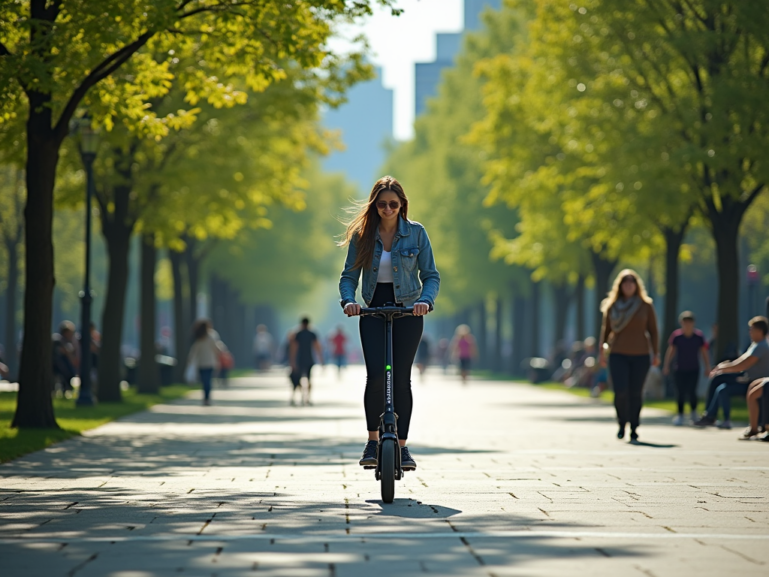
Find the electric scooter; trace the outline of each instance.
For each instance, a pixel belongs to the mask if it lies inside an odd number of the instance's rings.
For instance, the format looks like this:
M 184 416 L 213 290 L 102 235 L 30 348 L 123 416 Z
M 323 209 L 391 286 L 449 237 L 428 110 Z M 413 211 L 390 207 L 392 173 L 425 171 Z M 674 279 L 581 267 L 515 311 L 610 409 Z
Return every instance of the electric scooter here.
M 385 319 L 386 338 L 385 343 L 385 386 L 384 411 L 380 420 L 380 433 L 377 453 L 378 461 L 376 467 L 363 467 L 376 469 L 375 474 L 376 479 L 381 482 L 381 495 L 384 503 L 393 503 L 395 488 L 395 481 L 403 478 L 404 472 L 401 465 L 401 454 L 397 431 L 397 416 L 394 410 L 393 353 L 392 329 L 394 319 L 413 315 L 413 307 L 400 307 L 389 304 L 383 307 L 367 308 L 361 308 L 360 316 L 373 316 Z

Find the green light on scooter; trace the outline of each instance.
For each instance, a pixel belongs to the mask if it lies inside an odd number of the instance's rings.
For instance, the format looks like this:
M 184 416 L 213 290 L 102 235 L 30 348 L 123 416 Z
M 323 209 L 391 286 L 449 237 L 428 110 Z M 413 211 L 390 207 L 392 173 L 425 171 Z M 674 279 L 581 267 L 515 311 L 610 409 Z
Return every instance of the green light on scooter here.
M 391 365 L 386 365 L 386 370 L 390 370 L 392 369 Z

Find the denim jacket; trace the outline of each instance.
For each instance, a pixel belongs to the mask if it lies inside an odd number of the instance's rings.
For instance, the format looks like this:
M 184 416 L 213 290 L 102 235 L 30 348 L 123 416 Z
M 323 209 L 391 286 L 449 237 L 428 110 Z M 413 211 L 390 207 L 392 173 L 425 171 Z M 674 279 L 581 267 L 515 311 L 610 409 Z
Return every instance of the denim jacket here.
M 391 249 L 395 298 L 397 302 L 409 307 L 418 302 L 423 302 L 433 306 L 439 290 L 440 276 L 436 268 L 431 244 L 425 229 L 420 223 L 399 218 L 397 231 L 394 237 Z M 353 268 L 357 253 L 357 236 L 349 243 L 347 256 L 339 284 L 342 306 L 355 301 L 355 294 L 358 286 L 361 270 Z M 371 267 L 363 270 L 362 297 L 368 306 L 371 302 L 376 288 L 379 264 L 384 247 L 377 228 L 376 241 Z

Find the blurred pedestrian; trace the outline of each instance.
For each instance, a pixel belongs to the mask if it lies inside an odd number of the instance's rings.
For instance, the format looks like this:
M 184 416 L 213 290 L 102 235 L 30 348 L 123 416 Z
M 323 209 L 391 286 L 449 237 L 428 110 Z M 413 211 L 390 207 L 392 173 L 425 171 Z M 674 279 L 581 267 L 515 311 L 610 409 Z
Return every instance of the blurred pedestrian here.
M 437 349 L 437 353 L 440 365 L 445 375 L 448 371 L 448 367 L 450 363 L 450 341 L 446 338 L 441 338 L 438 342 Z
M 309 328 L 310 321 L 306 317 L 301 319 L 299 330 L 293 336 L 290 342 L 289 357 L 292 373 L 292 381 L 294 385 L 291 398 L 291 404 L 294 405 L 294 393 L 297 388 L 296 382 L 305 379 L 306 385 L 302 393 L 302 405 L 311 405 L 311 371 L 317 360 L 323 366 L 323 354 L 320 342 L 316 333 Z
M 677 392 L 677 404 L 678 412 L 672 424 L 680 426 L 684 425 L 684 409 L 687 399 L 690 406 L 691 422 L 697 421 L 698 417 L 696 412 L 698 400 L 697 389 L 701 373 L 700 358 L 704 364 L 706 373 L 710 373 L 710 361 L 708 353 L 708 345 L 702 332 L 695 328 L 695 317 L 691 311 L 684 311 L 679 316 L 679 323 L 681 327 L 673 332 L 669 338 L 667 351 L 665 357 L 663 372 L 666 376 L 670 374 L 671 362 L 675 367 L 673 374 Z
M 643 386 L 651 365 L 659 367 L 659 340 L 656 315 L 651 299 L 647 294 L 640 276 L 632 269 L 625 269 L 618 274 L 608 295 L 601 305 L 603 316 L 602 330 L 599 342 L 599 360 L 601 365 L 606 365 L 605 343 L 612 345 L 608 361 L 609 370 L 614 389 L 614 402 L 619 426 L 618 439 L 624 438 L 627 423 L 631 426 L 630 442 L 637 442 L 642 402 Z
M 75 325 L 71 321 L 65 320 L 60 324 L 58 333 L 54 333 L 52 338 L 53 352 L 53 372 L 59 389 L 65 397 L 70 397 L 73 390 L 71 382 L 74 377 L 78 375 L 80 356 L 80 348 L 75 330 Z
M 423 377 L 427 367 L 429 365 L 431 353 L 431 348 L 430 339 L 427 334 L 423 334 L 418 347 L 416 358 L 416 363 L 421 377 Z
M 331 347 L 334 362 L 338 368 L 338 375 L 341 379 L 342 369 L 346 364 L 346 344 L 348 339 L 340 324 L 330 338 Z
M 274 339 L 268 331 L 267 326 L 263 324 L 259 324 L 256 329 L 256 333 L 254 337 L 253 346 L 253 351 L 256 369 L 262 371 L 268 370 L 272 362 L 274 353 Z
M 470 328 L 467 324 L 462 324 L 456 327 L 455 333 L 451 345 L 451 356 L 458 361 L 459 365 L 460 373 L 463 384 L 467 383 L 472 361 L 478 357 L 478 352 L 477 345 Z
M 219 368 L 219 350 L 211 322 L 207 319 L 200 319 L 193 325 L 193 343 L 188 355 L 188 370 L 192 367 L 196 370 L 203 389 L 203 405 L 211 405 L 211 392 L 213 375 Z
M 219 363 L 218 379 L 219 383 L 222 387 L 227 387 L 229 383 L 228 381 L 229 373 L 234 367 L 234 358 L 227 346 L 222 340 L 218 340 L 217 343 Z
M 10 378 L 10 372 L 8 366 L 4 363 L 5 359 L 5 350 L 4 346 L 0 343 L 0 380 L 6 380 Z

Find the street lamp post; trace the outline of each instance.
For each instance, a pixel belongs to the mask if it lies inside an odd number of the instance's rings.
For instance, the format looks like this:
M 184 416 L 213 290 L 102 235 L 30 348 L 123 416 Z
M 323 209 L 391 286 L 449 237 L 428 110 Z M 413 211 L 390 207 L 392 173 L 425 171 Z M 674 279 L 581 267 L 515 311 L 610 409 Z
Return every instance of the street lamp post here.
M 756 266 L 754 264 L 750 264 L 747 268 L 748 303 L 748 315 L 750 319 L 755 314 L 756 308 L 756 290 L 760 280 L 760 276 Z
M 90 284 L 91 238 L 91 208 L 94 184 L 93 179 L 93 164 L 95 160 L 98 146 L 98 133 L 92 126 L 90 117 L 86 116 L 80 120 L 76 129 L 80 136 L 79 150 L 86 172 L 86 211 L 85 234 L 85 263 L 84 286 L 83 290 L 80 294 L 81 302 L 81 352 L 80 375 L 80 388 L 76 406 L 91 406 L 95 404 L 95 397 L 92 390 L 91 374 L 92 366 L 91 312 L 92 296 Z

